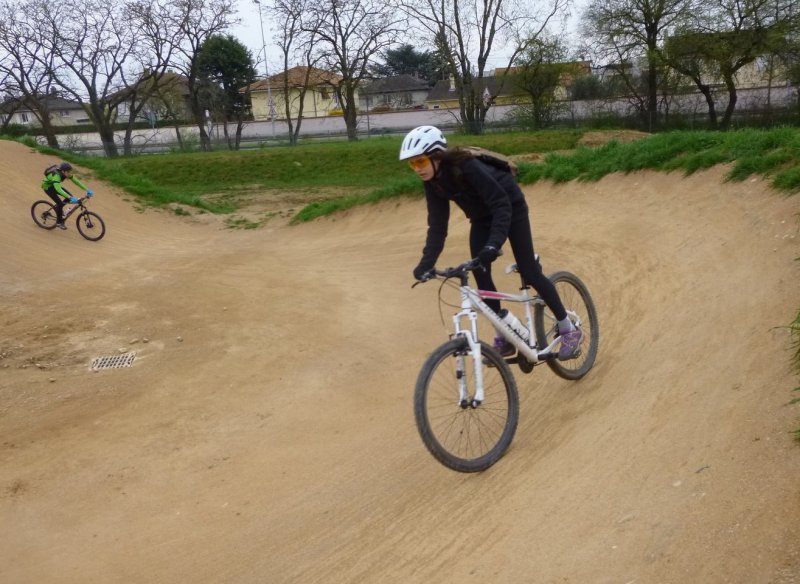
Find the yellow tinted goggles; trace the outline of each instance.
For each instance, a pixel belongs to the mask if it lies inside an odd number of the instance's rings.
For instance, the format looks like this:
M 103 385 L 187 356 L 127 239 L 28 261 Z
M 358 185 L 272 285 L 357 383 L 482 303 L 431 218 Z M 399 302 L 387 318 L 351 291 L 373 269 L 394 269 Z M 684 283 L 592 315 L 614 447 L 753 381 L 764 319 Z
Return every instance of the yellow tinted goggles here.
M 431 162 L 430 158 L 427 156 L 420 156 L 409 159 L 408 162 L 410 168 L 416 171 L 426 169 Z

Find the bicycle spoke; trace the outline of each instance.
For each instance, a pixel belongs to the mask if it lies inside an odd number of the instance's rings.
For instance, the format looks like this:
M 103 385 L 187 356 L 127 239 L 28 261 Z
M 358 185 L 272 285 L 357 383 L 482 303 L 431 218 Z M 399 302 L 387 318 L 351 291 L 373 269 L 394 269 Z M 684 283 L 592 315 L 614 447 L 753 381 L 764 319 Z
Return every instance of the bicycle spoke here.
M 550 276 L 571 319 L 580 326 L 584 336 L 581 345 L 581 352 L 577 357 L 565 361 L 551 360 L 546 363 L 558 376 L 571 380 L 581 379 L 592 368 L 597 354 L 599 335 L 596 310 L 588 290 L 581 280 L 567 272 L 559 272 Z M 535 309 L 535 324 L 541 350 L 552 343 L 558 333 L 555 317 L 547 306 L 537 305 Z
M 467 383 L 469 400 L 474 399 L 476 390 L 475 381 L 474 360 L 469 356 L 464 357 L 465 367 L 462 379 L 457 378 L 454 351 L 445 349 L 431 355 L 423 369 L 415 397 L 415 410 L 423 439 L 431 452 L 444 464 L 456 470 L 471 472 L 485 469 L 499 459 L 508 447 L 516 427 L 518 412 L 518 403 L 515 384 L 508 367 L 496 353 L 492 352 L 490 358 L 485 355 L 480 359 L 484 384 L 484 399 L 480 404 L 463 407 L 459 401 L 459 381 Z M 484 357 L 493 361 L 492 367 L 483 363 Z M 457 344 L 462 341 L 451 341 L 450 345 Z

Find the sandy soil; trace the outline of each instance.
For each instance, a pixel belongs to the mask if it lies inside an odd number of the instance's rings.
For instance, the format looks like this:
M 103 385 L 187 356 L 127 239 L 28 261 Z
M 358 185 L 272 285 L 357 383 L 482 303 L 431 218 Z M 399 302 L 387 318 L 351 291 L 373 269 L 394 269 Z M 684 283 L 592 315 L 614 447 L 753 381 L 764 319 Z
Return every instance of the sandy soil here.
M 0 175 L 6 206 L 0 220 L 0 576 L 1 583 L 521 583 L 800 583 L 800 447 L 790 433 L 800 426 L 798 405 L 787 406 L 799 381 L 791 369 L 788 325 L 800 307 L 798 200 L 773 193 L 762 180 L 725 184 L 723 168 L 688 177 L 645 173 L 610 177 L 594 184 L 540 185 L 528 189 L 538 250 L 547 271 L 567 269 L 580 275 L 594 295 L 601 321 L 601 350 L 594 370 L 580 382 L 566 382 L 542 367 L 527 376 L 515 368 L 522 399 L 520 427 L 509 453 L 485 474 L 464 475 L 444 469 L 425 451 L 414 426 L 411 398 L 416 375 L 427 354 L 445 339 L 433 284 L 411 290 L 410 272 L 422 247 L 425 218 L 421 201 L 390 202 L 292 228 L 278 219 L 257 230 L 230 230 L 215 222 L 138 209 L 121 192 L 88 177 L 97 194 L 91 207 L 105 218 L 109 233 L 99 244 L 82 240 L 72 224 L 67 232 L 39 230 L 29 218 L 42 168 L 51 160 L 19 145 L 0 141 Z M 443 264 L 463 260 L 467 223 L 460 218 L 454 222 Z M 90 371 L 93 358 L 136 351 L 130 368 Z

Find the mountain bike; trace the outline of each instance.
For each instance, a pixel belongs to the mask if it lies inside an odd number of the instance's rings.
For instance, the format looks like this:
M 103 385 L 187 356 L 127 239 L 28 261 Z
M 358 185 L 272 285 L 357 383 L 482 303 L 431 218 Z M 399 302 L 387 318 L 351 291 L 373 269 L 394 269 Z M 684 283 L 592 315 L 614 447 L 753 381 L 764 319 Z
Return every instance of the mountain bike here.
M 525 373 L 529 373 L 538 365 L 545 363 L 560 377 L 570 380 L 578 380 L 587 374 L 595 362 L 599 340 L 598 319 L 594 303 L 585 284 L 574 274 L 562 271 L 550 275 L 573 323 L 584 333 L 579 352 L 569 360 L 558 360 L 560 341 L 556 319 L 541 297 L 530 294 L 530 287 L 523 282 L 519 294 L 479 290 L 468 285 L 469 272 L 482 268 L 478 259 L 472 259 L 456 267 L 428 272 L 431 279 L 443 280 L 439 290 L 440 306 L 447 303 L 442 300 L 442 291 L 446 285 L 457 288 L 460 294 L 460 310 L 453 315 L 453 330 L 449 340 L 433 351 L 424 363 L 415 386 L 414 409 L 417 428 L 427 449 L 443 465 L 460 472 L 477 472 L 487 469 L 499 460 L 509 448 L 517 428 L 519 413 L 518 389 L 509 364 L 516 364 Z M 478 315 L 485 317 L 497 331 L 517 349 L 516 356 L 505 359 L 490 345 L 478 338 Z M 521 335 L 487 305 L 484 299 L 523 304 L 525 316 Z M 520 273 L 515 264 L 505 271 Z
M 98 214 L 88 210 L 86 203 L 89 197 L 84 195 L 68 211 L 65 204 L 63 217 L 64 223 L 71 216 L 77 212 L 76 225 L 79 232 L 85 239 L 92 241 L 99 241 L 105 234 L 106 228 L 102 219 Z M 31 215 L 37 226 L 50 231 L 56 227 L 57 219 L 55 204 L 50 201 L 38 200 L 31 206 Z

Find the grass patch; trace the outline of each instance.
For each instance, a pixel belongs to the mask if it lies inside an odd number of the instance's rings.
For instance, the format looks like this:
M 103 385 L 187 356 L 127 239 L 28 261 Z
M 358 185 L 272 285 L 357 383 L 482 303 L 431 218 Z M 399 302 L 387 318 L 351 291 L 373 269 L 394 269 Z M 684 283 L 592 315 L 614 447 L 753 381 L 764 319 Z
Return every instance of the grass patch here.
M 572 154 L 553 154 L 521 172 L 521 182 L 528 183 L 544 179 L 560 182 L 573 180 L 594 181 L 613 172 L 631 172 L 640 170 L 681 171 L 686 175 L 722 164 L 730 164 L 731 168 L 725 177 L 732 181 L 742 181 L 754 174 L 768 178 L 772 187 L 785 192 L 794 193 L 800 190 L 800 131 L 794 128 L 782 128 L 774 130 L 757 130 L 751 129 L 732 132 L 667 132 L 626 144 L 612 142 L 595 149 L 579 148 Z
M 275 190 L 294 193 L 308 202 L 292 219 L 295 224 L 361 205 L 407 195 L 419 195 L 422 191 L 419 181 L 406 165 L 396 159 L 402 137 L 377 137 L 359 141 L 306 142 L 294 147 L 286 146 L 257 150 L 174 153 L 109 159 L 96 157 L 65 155 L 46 147 L 33 146 L 40 150 L 92 169 L 98 177 L 123 188 L 137 197 L 139 203 L 146 206 L 180 205 L 217 213 L 233 213 L 249 200 Z M 791 194 L 800 190 L 800 131 L 793 128 L 766 130 L 666 132 L 625 144 L 613 141 L 596 148 L 578 147 L 583 132 L 578 130 L 559 130 L 487 134 L 480 136 L 452 135 L 447 138 L 452 146 L 477 145 L 509 155 L 524 154 L 547 154 L 542 162 L 520 161 L 520 183 L 527 184 L 546 179 L 559 183 L 573 180 L 595 181 L 611 173 L 650 170 L 666 172 L 680 171 L 687 175 L 720 164 L 731 164 L 727 180 L 740 181 L 755 175 L 766 177 L 774 188 Z M 366 193 L 315 201 L 312 193 L 325 189 Z
M 402 136 L 372 138 L 358 141 L 304 142 L 297 146 L 272 147 L 259 150 L 174 153 L 108 158 L 67 154 L 23 140 L 29 146 L 93 170 L 97 177 L 122 188 L 135 196 L 141 205 L 159 207 L 174 204 L 201 209 L 213 213 L 232 213 L 241 206 L 240 195 L 245 197 L 269 190 L 292 191 L 299 195 L 324 189 L 367 191 L 365 195 L 345 195 L 341 200 L 312 202 L 295 217 L 295 222 L 305 221 L 330 213 L 395 196 L 420 193 L 419 181 L 406 165 L 397 160 Z M 452 145 L 478 145 L 507 154 L 538 153 L 574 148 L 583 132 L 568 130 L 493 134 L 478 136 L 452 135 L 449 139 Z
M 362 195 L 355 195 L 311 203 L 303 208 L 293 219 L 291 223 L 299 223 L 309 221 L 317 218 L 365 204 L 377 202 L 402 195 L 417 194 L 421 195 L 424 191 L 421 181 L 414 175 L 395 179 L 389 182 L 386 186 Z

